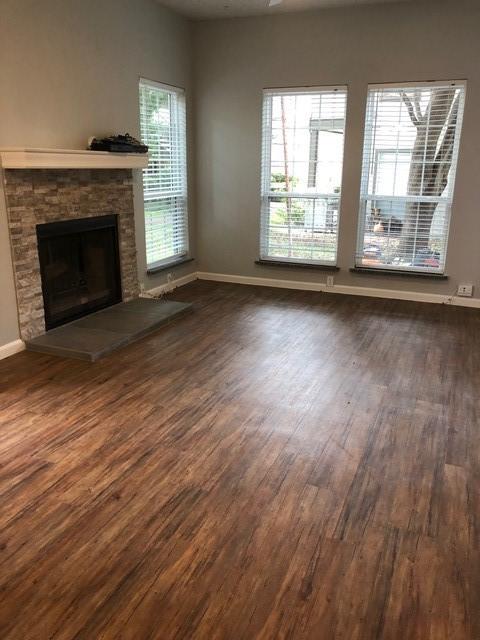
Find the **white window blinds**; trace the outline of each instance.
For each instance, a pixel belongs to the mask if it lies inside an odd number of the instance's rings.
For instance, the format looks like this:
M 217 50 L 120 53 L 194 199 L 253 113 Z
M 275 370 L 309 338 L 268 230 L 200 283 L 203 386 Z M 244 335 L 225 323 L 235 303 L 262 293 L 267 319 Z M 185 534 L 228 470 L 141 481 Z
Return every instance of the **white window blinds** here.
M 343 87 L 327 88 L 281 89 L 264 91 L 263 119 L 260 258 L 275 261 L 332 265 L 336 264 L 338 221 L 341 191 L 347 90 Z
M 369 88 L 367 106 L 356 266 L 382 269 L 440 273 L 444 272 L 450 218 L 465 96 L 465 85 L 462 81 L 399 86 L 384 85 Z
M 188 253 L 187 182 L 186 163 L 186 129 L 185 96 L 183 90 L 165 86 L 142 79 L 140 83 L 140 124 L 142 141 L 149 146 L 150 161 L 143 175 L 147 268 L 153 268 L 176 261 Z

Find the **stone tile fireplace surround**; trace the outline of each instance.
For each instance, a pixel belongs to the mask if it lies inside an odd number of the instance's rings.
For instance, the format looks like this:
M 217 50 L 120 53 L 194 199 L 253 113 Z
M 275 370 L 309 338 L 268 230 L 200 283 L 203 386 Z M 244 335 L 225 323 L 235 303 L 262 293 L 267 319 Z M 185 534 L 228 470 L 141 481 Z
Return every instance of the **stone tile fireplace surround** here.
M 19 319 L 21 339 L 28 340 L 45 332 L 44 310 L 36 230 L 36 225 L 45 223 L 112 214 L 117 214 L 120 249 L 120 260 L 123 300 L 128 301 L 139 295 L 136 257 L 132 173 L 130 169 L 4 169 L 3 174 Z

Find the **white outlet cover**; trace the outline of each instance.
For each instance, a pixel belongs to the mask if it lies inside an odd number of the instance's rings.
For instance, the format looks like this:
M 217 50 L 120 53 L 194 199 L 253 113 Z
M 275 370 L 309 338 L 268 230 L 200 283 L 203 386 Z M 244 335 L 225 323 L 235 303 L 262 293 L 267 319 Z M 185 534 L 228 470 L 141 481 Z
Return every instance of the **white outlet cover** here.
M 465 284 L 460 284 L 458 287 L 457 294 L 458 296 L 467 297 L 472 297 L 473 293 L 473 285 L 471 284 L 467 284 L 463 283 Z

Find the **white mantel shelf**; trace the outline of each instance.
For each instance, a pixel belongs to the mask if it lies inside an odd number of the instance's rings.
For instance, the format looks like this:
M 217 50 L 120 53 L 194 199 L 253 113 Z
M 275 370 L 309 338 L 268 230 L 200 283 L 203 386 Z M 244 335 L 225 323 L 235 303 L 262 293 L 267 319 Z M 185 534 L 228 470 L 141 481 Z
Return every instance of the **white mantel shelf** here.
M 5 148 L 0 150 L 0 166 L 5 169 L 123 169 L 145 168 L 148 163 L 148 154 L 126 153 L 113 153 L 109 152 L 63 149 L 27 148 Z

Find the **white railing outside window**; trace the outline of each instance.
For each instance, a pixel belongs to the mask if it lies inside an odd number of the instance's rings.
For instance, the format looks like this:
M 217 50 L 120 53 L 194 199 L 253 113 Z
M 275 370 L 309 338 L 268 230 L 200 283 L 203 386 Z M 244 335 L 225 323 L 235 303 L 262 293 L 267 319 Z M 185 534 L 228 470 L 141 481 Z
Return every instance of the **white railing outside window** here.
M 345 87 L 326 87 L 321 88 L 271 89 L 264 91 L 263 114 L 260 259 L 272 261 L 327 265 L 336 265 L 337 239 L 341 192 L 347 91 Z

